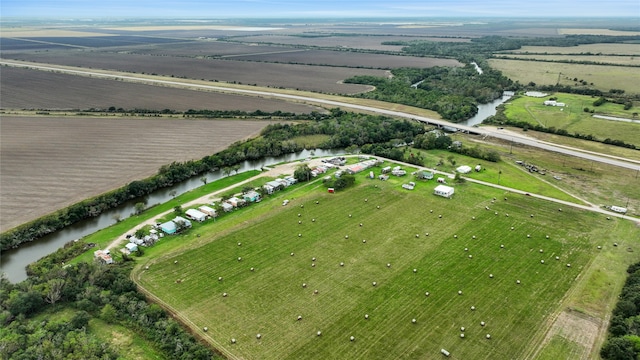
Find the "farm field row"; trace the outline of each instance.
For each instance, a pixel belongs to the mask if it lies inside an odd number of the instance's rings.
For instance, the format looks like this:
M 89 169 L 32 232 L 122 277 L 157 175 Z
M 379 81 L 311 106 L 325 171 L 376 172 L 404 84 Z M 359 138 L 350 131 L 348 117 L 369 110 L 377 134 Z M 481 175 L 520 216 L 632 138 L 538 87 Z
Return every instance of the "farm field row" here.
M 636 55 L 625 56 L 603 55 L 539 55 L 517 54 L 505 54 L 500 56 L 503 57 L 525 60 L 535 60 L 557 62 L 567 61 L 578 62 L 583 62 L 583 61 L 596 63 L 616 65 L 625 65 L 640 66 L 640 58 Z
M 640 147 L 640 125 L 635 123 L 609 120 L 594 118 L 590 112 L 585 112 L 584 108 L 592 109 L 599 114 L 613 116 L 630 119 L 634 118 L 633 114 L 638 109 L 623 110 L 623 105 L 611 103 L 607 103 L 594 108 L 593 103 L 596 99 L 589 96 L 560 93 L 555 93 L 558 102 L 566 103 L 566 107 L 547 106 L 543 105 L 544 99 L 524 96 L 515 99 L 506 104 L 504 114 L 510 119 L 527 122 L 533 125 L 541 125 L 548 128 L 565 129 L 570 133 L 591 134 L 601 141 L 607 138 L 625 141 Z
M 65 52 L 55 52 L 51 51 L 46 53 L 35 53 L 13 54 L 12 58 L 35 62 L 97 69 L 114 70 L 127 72 L 164 75 L 173 77 L 246 84 L 252 84 L 277 88 L 281 87 L 328 93 L 352 94 L 369 90 L 368 86 L 340 83 L 344 79 L 358 75 L 370 75 L 383 77 L 388 74 L 382 70 L 360 69 L 341 67 L 262 63 L 213 59 L 202 59 L 96 52 L 76 52 L 72 54 Z
M 621 54 L 628 55 L 640 55 L 640 44 L 624 43 L 626 44 L 614 43 L 601 43 L 597 44 L 584 44 L 576 46 L 566 47 L 544 46 L 525 46 L 517 50 L 510 51 L 508 52 L 525 53 L 529 52 L 534 53 L 563 54 L 585 54 L 590 53 L 596 55 L 596 54 L 611 55 Z
M 490 66 L 502 71 L 505 75 L 514 81 L 518 81 L 523 84 L 527 84 L 532 81 L 538 85 L 553 85 L 557 83 L 560 75 L 560 85 L 567 85 L 574 86 L 574 82 L 563 79 L 567 77 L 572 79 L 574 78 L 583 79 L 589 83 L 593 83 L 595 88 L 605 92 L 611 89 L 621 89 L 631 93 L 637 92 L 637 84 L 640 83 L 640 75 L 637 69 L 632 67 L 609 66 L 603 65 L 592 65 L 557 63 L 517 60 L 493 59 L 488 59 Z M 522 69 L 527 69 L 527 71 L 522 71 Z
M 171 88 L 101 79 L 12 67 L 2 67 L 2 84 L 0 88 L 1 108 L 6 109 L 87 109 L 91 108 L 106 109 L 112 106 L 125 109 L 149 109 L 156 110 L 169 109 L 179 111 L 208 109 L 215 110 L 237 110 L 251 112 L 257 110 L 268 112 L 278 111 L 300 113 L 309 113 L 313 111 L 323 111 L 320 108 L 303 104 L 298 104 L 276 99 L 268 99 L 253 97 L 248 100 L 247 96 Z M 61 83 L 67 84 L 60 88 Z
M 190 323 L 199 334 L 239 358 L 283 359 L 290 358 L 435 358 L 443 347 L 460 359 L 520 358 L 542 344 L 542 338 L 562 308 L 557 307 L 568 294 L 575 292 L 578 281 L 596 258 L 603 257 L 630 260 L 626 247 L 637 246 L 637 240 L 627 236 L 635 225 L 625 221 L 608 221 L 602 216 L 571 209 L 559 212 L 554 204 L 471 184 L 457 185 L 453 200 L 431 195 L 435 182 L 419 182 L 415 192 L 400 189 L 401 178 L 384 182 L 358 177 L 356 188 L 329 195 L 319 183 L 282 194 L 260 204 L 262 216 L 237 215 L 236 228 L 222 231 L 223 223 L 208 223 L 174 240 L 185 244 L 185 250 L 142 259 L 136 280 Z M 588 295 L 582 302 L 611 304 L 624 279 L 615 276 L 607 292 Z M 580 354 L 589 354 L 594 344 L 577 344 Z M 287 208 L 280 205 L 282 198 L 292 199 Z M 188 246 L 196 239 L 195 231 L 202 246 Z M 604 316 L 600 311 L 587 316 Z M 579 224 L 594 224 L 587 229 Z
M 256 134 L 270 122 L 250 120 L 192 120 L 180 119 L 180 125 L 176 126 L 176 119 L 160 118 L 128 119 L 124 118 L 48 117 L 23 117 L 3 116 L 0 134 L 0 181 L 2 185 L 0 196 L 0 226 L 5 230 L 47 214 L 74 203 L 114 189 L 133 181 L 155 174 L 159 167 L 175 161 L 198 159 L 222 150 L 234 142 Z

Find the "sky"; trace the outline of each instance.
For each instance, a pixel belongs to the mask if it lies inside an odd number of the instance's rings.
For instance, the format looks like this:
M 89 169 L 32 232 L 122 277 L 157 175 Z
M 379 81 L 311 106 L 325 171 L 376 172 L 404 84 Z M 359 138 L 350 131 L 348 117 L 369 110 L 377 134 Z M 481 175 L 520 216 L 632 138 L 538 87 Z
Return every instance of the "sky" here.
M 209 18 L 213 19 L 228 18 L 328 18 L 401 17 L 593 17 L 640 17 L 640 0 L 563 0 L 549 1 L 485 0 L 341 0 L 195 0 L 0 0 L 0 18 L 19 17 L 39 17 L 69 19 L 74 18 L 143 17 L 150 18 Z

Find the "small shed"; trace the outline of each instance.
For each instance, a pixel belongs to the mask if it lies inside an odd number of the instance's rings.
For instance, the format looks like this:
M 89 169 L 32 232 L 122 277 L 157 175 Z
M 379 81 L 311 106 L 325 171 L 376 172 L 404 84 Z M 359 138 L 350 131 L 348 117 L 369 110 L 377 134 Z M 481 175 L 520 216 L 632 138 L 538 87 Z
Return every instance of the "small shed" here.
M 160 225 L 160 229 L 164 232 L 168 234 L 172 234 L 176 233 L 177 229 L 177 228 L 176 224 L 172 221 L 168 221 L 168 222 L 163 223 Z
M 138 250 L 138 246 L 136 244 L 132 243 L 127 243 L 125 246 L 125 247 L 129 253 L 136 252 Z
M 450 198 L 454 193 L 454 189 L 455 188 L 444 185 L 438 185 L 434 190 L 434 194 L 448 198 Z
M 114 262 L 110 254 L 109 250 L 98 250 L 94 252 L 94 258 L 99 260 L 105 263 L 106 264 L 111 264 Z
M 204 213 L 196 209 L 188 209 L 185 213 L 187 217 L 193 220 L 197 221 L 202 222 L 206 220 L 207 214 Z
M 471 167 L 466 165 L 464 165 L 459 167 L 455 170 L 459 173 L 465 174 L 471 172 Z
M 333 188 L 328 188 L 328 192 L 330 193 L 334 193 L 335 191 L 335 189 Z
M 217 215 L 216 210 L 208 206 L 204 206 L 204 205 L 198 208 L 199 211 L 206 214 L 211 217 L 216 217 Z

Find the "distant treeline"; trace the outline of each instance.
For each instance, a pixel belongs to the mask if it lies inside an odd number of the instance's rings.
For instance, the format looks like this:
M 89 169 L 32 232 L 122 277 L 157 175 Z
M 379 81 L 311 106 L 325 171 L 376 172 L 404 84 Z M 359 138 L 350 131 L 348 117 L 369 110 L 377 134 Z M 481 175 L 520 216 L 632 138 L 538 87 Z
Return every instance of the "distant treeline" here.
M 626 143 L 621 140 L 612 139 L 608 138 L 604 139 L 599 139 L 591 134 L 571 133 L 564 129 L 552 127 L 548 127 L 538 124 L 532 124 L 525 121 L 520 121 L 508 118 L 504 113 L 504 105 L 498 106 L 496 114 L 484 120 L 482 124 L 505 125 L 521 128 L 525 131 L 529 129 L 542 132 L 592 141 L 599 142 L 606 144 L 633 149 L 638 149 L 637 145 Z
M 297 136 L 320 134 L 329 135 L 328 139 L 319 146 L 323 148 L 344 148 L 351 145 L 359 146 L 370 143 L 385 143 L 392 139 L 404 139 L 408 142 L 412 141 L 414 136 L 424 131 L 424 127 L 421 123 L 395 120 L 385 117 L 350 113 L 334 108 L 329 114 L 313 113 L 307 116 L 314 121 L 305 122 L 298 124 L 273 124 L 266 127 L 258 138 L 234 143 L 224 150 L 215 154 L 206 156 L 201 159 L 182 162 L 173 162 L 160 168 L 157 174 L 146 179 L 133 181 L 127 185 L 96 197 L 79 202 L 53 213 L 24 224 L 0 234 L 1 251 L 14 248 L 25 242 L 33 241 L 82 220 L 94 217 L 109 209 L 117 207 L 127 201 L 147 195 L 159 189 L 170 187 L 182 181 L 204 173 L 234 166 L 248 160 L 254 160 L 302 151 L 303 146 L 291 140 Z
M 617 304 L 613 311 L 608 330 L 608 338 L 600 350 L 600 356 L 605 360 L 630 359 L 637 359 L 640 354 L 640 263 L 635 263 L 627 268 L 628 277 L 622 290 Z
M 12 284 L 4 277 L 0 277 L 0 353 L 1 359 L 95 359 L 114 360 L 127 357 L 115 343 L 105 342 L 91 331 L 87 331 L 90 319 L 97 318 L 109 324 L 124 326 L 148 341 L 157 352 L 162 354 L 165 358 L 199 360 L 223 358 L 190 335 L 158 305 L 147 302 L 144 295 L 138 292 L 136 284 L 132 282 L 129 276 L 132 267 L 126 255 L 120 264 L 108 266 L 92 262 L 83 262 L 61 266 L 85 248 L 84 242 L 71 243 L 39 261 L 32 267 L 28 279 L 18 284 Z M 45 311 L 52 313 L 58 316 L 42 316 Z M 65 317 L 62 313 L 67 309 L 73 310 Z
M 353 95 L 357 97 L 373 99 L 408 105 L 433 110 L 437 112 L 445 119 L 455 122 L 463 121 L 477 114 L 477 104 L 486 103 L 502 96 L 504 90 L 511 89 L 513 82 L 504 76 L 501 72 L 490 68 L 482 63 L 483 74 L 479 74 L 475 67 L 471 64 L 461 67 L 435 67 L 419 69 L 415 68 L 402 68 L 391 70 L 393 78 L 387 78 L 371 76 L 356 76 L 345 80 L 344 82 L 376 86 L 374 91 Z
M 491 57 L 495 52 L 514 50 L 520 49 L 523 46 L 550 46 L 567 47 L 585 44 L 608 43 L 621 43 L 632 42 L 640 40 L 640 36 L 636 35 L 624 36 L 594 35 L 568 35 L 564 37 L 519 38 L 496 36 L 486 36 L 473 39 L 469 42 L 437 42 L 420 40 L 406 41 L 388 41 L 381 44 L 388 45 L 404 46 L 403 52 L 417 56 L 429 56 L 452 57 L 464 62 L 477 61 Z

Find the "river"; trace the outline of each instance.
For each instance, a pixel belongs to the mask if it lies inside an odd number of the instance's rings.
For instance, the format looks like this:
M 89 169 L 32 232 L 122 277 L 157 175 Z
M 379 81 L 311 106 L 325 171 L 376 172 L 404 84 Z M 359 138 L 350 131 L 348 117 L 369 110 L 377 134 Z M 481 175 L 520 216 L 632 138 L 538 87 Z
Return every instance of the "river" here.
M 203 176 L 197 176 L 170 187 L 159 190 L 141 199 L 135 199 L 123 204 L 118 207 L 104 212 L 100 216 L 82 221 L 32 242 L 22 244 L 17 248 L 1 252 L 0 271 L 4 273 L 10 281 L 15 283 L 25 280 L 27 276 L 25 269 L 26 265 L 54 252 L 68 242 L 78 239 L 114 224 L 114 216 L 118 214 L 123 218 L 129 217 L 135 211 L 134 207 L 135 203 L 142 201 L 149 207 L 166 202 L 172 198 L 171 192 L 175 190 L 178 195 L 204 185 L 200 179 Z M 287 154 L 277 157 L 269 157 L 256 161 L 246 161 L 242 163 L 238 172 L 260 169 L 279 163 L 299 160 L 314 156 L 320 157 L 344 154 L 344 150 L 328 150 L 316 149 L 314 150 L 305 150 L 299 153 Z M 211 182 L 224 177 L 221 170 L 203 175 Z
M 458 123 L 467 126 L 472 126 L 480 124 L 487 118 L 496 114 L 496 107 L 510 99 L 514 95 L 513 92 L 508 92 L 504 91 L 503 96 L 489 103 L 477 105 L 478 110 L 477 114 L 471 118 L 463 122 Z

